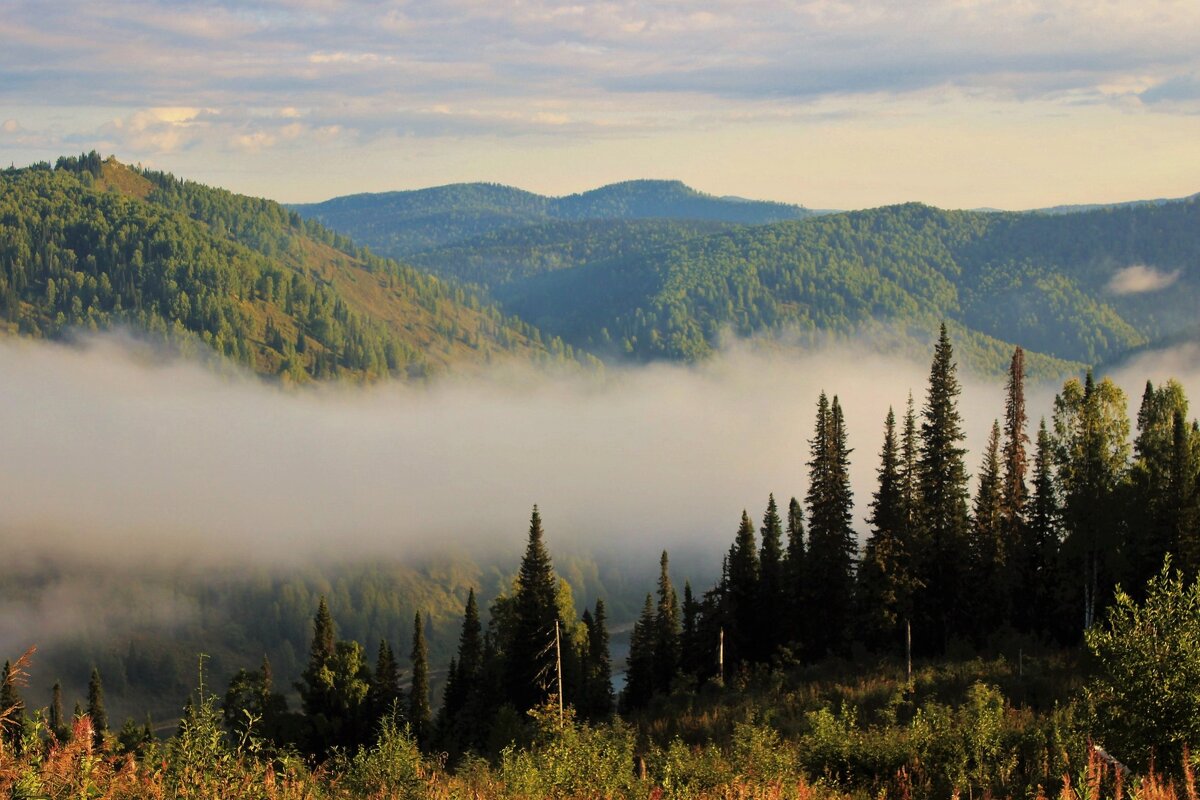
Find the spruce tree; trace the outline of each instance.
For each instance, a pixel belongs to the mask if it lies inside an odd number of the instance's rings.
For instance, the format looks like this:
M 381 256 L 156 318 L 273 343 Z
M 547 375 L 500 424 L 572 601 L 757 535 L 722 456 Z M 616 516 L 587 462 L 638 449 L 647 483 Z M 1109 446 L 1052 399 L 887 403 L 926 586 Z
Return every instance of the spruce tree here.
M 994 422 L 985 451 L 979 478 L 972 522 L 970 587 L 973 636 L 980 641 L 1008 619 L 1006 569 L 1008 550 L 1003 503 L 1004 486 L 1000 463 L 1000 427 L 998 422 Z
M 960 634 L 968 627 L 964 612 L 966 566 L 970 563 L 967 475 L 964 462 L 965 451 L 960 445 L 964 438 L 957 400 L 961 391 L 946 326 L 942 324 L 931 367 L 926 401 L 922 413 L 918 459 L 919 517 L 922 528 L 922 563 L 918 577 L 924 588 L 919 593 L 919 614 L 925 637 L 935 651 L 941 652 L 951 635 Z
M 785 601 L 784 588 L 786 584 L 784 570 L 783 527 L 774 496 L 770 493 L 760 532 L 760 572 L 759 593 L 757 598 L 759 623 L 755 638 L 756 645 L 753 656 L 758 661 L 767 661 L 782 643 L 781 638 L 780 621 L 785 612 Z
M 792 650 L 797 650 L 802 644 L 806 634 L 805 622 L 808 618 L 806 548 L 805 533 L 802 506 L 796 498 L 792 497 L 789 502 L 787 522 L 787 547 L 784 566 L 785 581 L 783 615 L 783 638 Z
M 1137 418 L 1138 434 L 1134 443 L 1134 459 L 1129 470 L 1126 507 L 1127 538 L 1122 549 L 1128 566 L 1123 584 L 1128 585 L 1130 594 L 1139 599 L 1146 582 L 1159 571 L 1164 553 L 1170 551 L 1178 554 L 1176 531 L 1181 498 L 1177 494 L 1173 477 L 1175 457 L 1175 416 L 1177 411 L 1186 417 L 1187 400 L 1180 385 L 1173 380 L 1157 388 L 1147 380 Z
M 1060 510 L 1053 472 L 1053 445 L 1043 418 L 1038 430 L 1027 521 L 1023 529 L 1023 536 L 1014 565 L 1018 578 L 1012 598 L 1013 617 L 1018 629 L 1033 633 L 1053 631 L 1054 591 L 1059 582 L 1055 572 L 1061 536 Z
M 621 696 L 622 710 L 629 711 L 644 707 L 649 701 L 654 692 L 654 674 L 655 612 L 652 596 L 648 593 L 641 613 L 632 630 L 626 672 L 626 684 Z
M 410 658 L 412 666 L 412 683 L 409 696 L 408 720 L 415 738 L 423 746 L 428 743 L 432 718 L 429 697 L 428 654 L 424 634 L 424 626 L 420 612 L 414 615 L 414 628 Z
M 830 403 L 822 391 L 818 403 L 818 410 L 809 466 L 808 518 L 807 581 L 811 607 L 821 609 L 821 621 L 810 626 L 808 644 L 811 657 L 820 658 L 828 651 L 841 651 L 848 638 L 853 600 L 854 563 L 857 552 L 857 543 L 852 526 L 852 494 L 849 481 L 849 450 L 846 446 L 845 424 L 837 397 Z
M 586 717 L 594 722 L 608 719 L 614 711 L 614 700 L 611 675 L 611 664 L 606 608 L 603 600 L 598 598 L 596 602 L 594 614 L 588 614 L 585 620 L 587 636 L 586 644 L 587 656 L 585 663 L 585 699 Z
M 911 614 L 912 584 L 911 566 L 905 535 L 906 523 L 901 470 L 902 466 L 894 412 L 890 407 L 885 422 L 884 440 L 880 454 L 880 466 L 877 471 L 878 485 L 870 505 L 871 511 L 868 521 L 872 528 L 857 575 L 856 601 L 864 640 L 870 647 L 886 649 L 898 643 L 902 623 Z
M 311 641 L 309 658 L 300 680 L 295 684 L 301 698 L 303 711 L 310 719 L 321 715 L 327 715 L 331 712 L 333 684 L 331 668 L 335 657 L 335 635 L 334 624 L 326 600 L 323 595 L 319 600 L 318 608 L 313 621 L 313 637 Z
M 88 685 L 87 712 L 92 724 L 95 746 L 100 747 L 103 743 L 104 737 L 108 729 L 108 718 L 105 706 L 104 695 L 100 674 L 97 668 L 93 668 Z
M 403 693 L 400 684 L 400 667 L 393 650 L 386 639 L 381 638 L 377 651 L 376 664 L 372 676 L 367 702 L 372 725 L 378 726 L 379 722 L 397 712 L 401 717 L 404 711 L 401 707 Z
M 1006 540 L 1013 543 L 1019 536 L 1019 530 L 1024 518 L 1028 492 L 1026 481 L 1028 466 L 1026 450 L 1029 440 L 1026 431 L 1027 418 L 1025 408 L 1024 385 L 1024 354 L 1022 348 L 1016 347 L 1010 365 L 1006 390 L 1005 416 L 1003 446 L 1003 473 L 1001 495 L 1001 508 Z
M 699 677 L 706 665 L 706 649 L 700 634 L 701 615 L 701 605 L 695 598 L 689 581 L 685 581 L 683 602 L 681 608 L 681 667 L 685 673 Z
M 734 543 L 729 551 L 727 572 L 725 641 L 726 645 L 726 663 L 734 666 L 749 658 L 752 652 L 751 641 L 757 629 L 757 601 L 760 571 L 754 528 L 747 513 L 744 509 Z
M 679 668 L 680 652 L 680 627 L 678 598 L 670 578 L 668 553 L 664 549 L 660 558 L 660 574 L 657 592 L 658 596 L 654 627 L 653 680 L 654 693 L 669 693 L 676 674 Z
M 483 681 L 485 647 L 475 594 L 472 587 L 466 602 L 456 658 L 452 659 L 443 695 L 443 703 L 439 710 L 437 727 L 440 740 L 453 757 L 470 747 L 474 739 L 473 732 L 486 724 L 481 713 L 482 704 L 479 696 Z
M 527 548 L 520 566 L 516 590 L 513 599 L 512 641 L 505 646 L 506 674 L 506 692 L 509 702 L 521 713 L 545 700 L 554 675 L 555 657 L 553 646 L 555 623 L 559 616 L 556 602 L 558 585 L 543 538 L 540 515 L 535 505 L 531 517 Z
M 1183 576 L 1194 580 L 1200 570 L 1200 475 L 1197 468 L 1200 463 L 1200 434 L 1195 433 L 1194 426 L 1187 425 L 1184 409 L 1176 408 L 1173 415 L 1172 436 L 1172 453 L 1169 483 L 1173 512 L 1170 518 L 1172 552 L 1178 554 L 1178 563 Z

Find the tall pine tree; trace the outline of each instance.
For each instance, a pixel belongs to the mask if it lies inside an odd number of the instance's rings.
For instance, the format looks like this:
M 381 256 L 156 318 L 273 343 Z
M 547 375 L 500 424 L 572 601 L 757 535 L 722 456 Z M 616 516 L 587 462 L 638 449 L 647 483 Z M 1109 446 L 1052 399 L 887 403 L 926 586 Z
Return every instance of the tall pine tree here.
M 783 527 L 774 496 L 770 494 L 760 530 L 760 572 L 759 593 L 757 598 L 759 623 L 755 638 L 757 645 L 753 654 L 755 660 L 764 661 L 769 659 L 783 642 L 780 621 L 785 616 L 785 585 L 783 541 Z
M 603 600 L 597 598 L 594 614 L 585 611 L 584 622 L 586 629 L 586 656 L 584 660 L 584 672 L 585 676 L 582 709 L 585 718 L 592 721 L 600 721 L 608 719 L 614 711 L 614 700 L 611 676 L 611 660 L 609 652 L 609 639 L 606 608 Z
M 655 611 L 652 596 L 648 593 L 641 613 L 632 630 L 626 672 L 626 682 L 621 698 L 622 710 L 628 711 L 644 707 L 648 703 L 654 692 Z
M 754 529 L 747 512 L 743 510 L 739 528 L 728 556 L 725 598 L 725 660 L 728 665 L 735 666 L 750 658 L 753 651 L 752 640 L 757 628 L 757 600 L 760 575 L 760 567 Z
M 902 465 L 894 412 L 890 407 L 885 422 L 884 442 L 880 454 L 880 466 L 877 471 L 878 487 L 873 496 L 869 521 L 872 528 L 857 575 L 857 603 L 863 638 L 868 646 L 878 649 L 888 649 L 898 645 L 903 622 L 910 618 L 913 589 L 910 558 L 906 536 L 907 519 L 904 503 Z
M 853 597 L 854 565 L 858 545 L 852 526 L 852 496 L 848 471 L 849 463 L 844 420 L 838 398 L 834 397 L 831 404 L 823 391 L 819 398 L 814 438 L 810 442 L 808 513 L 807 586 L 812 607 L 821 609 L 821 619 L 810 626 L 807 641 L 810 656 L 820 658 L 829 651 L 840 652 L 849 641 Z
M 981 642 L 1008 619 L 1007 552 L 1008 548 L 1003 503 L 1004 488 L 1000 462 L 1000 427 L 998 421 L 993 425 L 987 444 L 979 477 L 972 523 L 971 548 L 970 591 L 973 635 L 977 642 Z
M 670 578 L 668 553 L 664 550 L 661 554 L 657 604 L 655 620 L 655 637 L 653 659 L 653 684 L 655 693 L 669 693 L 680 663 L 680 627 L 678 599 Z
M 931 367 L 926 402 L 923 408 L 917 464 L 922 547 L 919 580 L 923 587 L 918 594 L 918 617 L 923 636 L 933 650 L 941 652 L 952 635 L 961 634 L 968 627 L 964 607 L 965 591 L 964 578 L 969 561 L 969 526 L 967 476 L 964 461 L 962 421 L 957 406 L 960 389 L 951 345 L 945 324 L 942 324 Z
M 807 548 L 802 506 L 796 498 L 792 497 L 789 502 L 787 522 L 787 546 L 784 565 L 785 585 L 783 591 L 784 600 L 783 613 L 783 639 L 792 651 L 802 650 L 807 632 L 805 628 L 809 615 L 806 560 Z
M 423 746 L 427 745 L 431 731 L 431 721 L 432 717 L 429 696 L 428 655 L 424 632 L 424 625 L 421 613 L 417 612 L 414 617 L 414 628 L 410 658 L 412 666 L 412 683 L 409 696 L 408 720 L 415 738 Z
M 1054 608 L 1055 587 L 1060 583 L 1055 573 L 1061 537 L 1061 514 L 1053 472 L 1053 444 L 1044 419 L 1042 418 L 1037 435 L 1031 492 L 1022 539 L 1014 565 L 1018 578 L 1012 600 L 1013 617 L 1018 629 L 1036 633 L 1048 633 L 1057 629 L 1052 625 L 1046 610 Z
M 505 648 L 505 672 L 506 692 L 509 702 L 521 713 L 547 699 L 555 668 L 554 638 L 555 622 L 559 616 L 556 602 L 558 584 L 545 543 L 539 510 L 534 506 L 531 516 L 527 547 L 520 566 L 513 602 L 512 638 Z

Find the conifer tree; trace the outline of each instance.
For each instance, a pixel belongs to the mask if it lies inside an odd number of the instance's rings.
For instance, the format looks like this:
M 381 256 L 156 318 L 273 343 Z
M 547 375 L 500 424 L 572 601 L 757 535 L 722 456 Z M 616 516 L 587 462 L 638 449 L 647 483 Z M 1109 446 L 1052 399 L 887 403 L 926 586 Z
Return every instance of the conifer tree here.
M 685 581 L 683 602 L 681 608 L 681 666 L 684 672 L 698 676 L 702 673 L 705 660 L 705 648 L 700 636 L 701 616 L 701 605 L 695 598 L 689 581 Z
M 728 557 L 725 605 L 727 609 L 725 635 L 727 664 L 736 665 L 749 658 L 751 651 L 750 642 L 757 629 L 757 600 L 760 576 L 758 554 L 753 526 L 747 513 L 743 510 L 740 525 Z
M 865 545 L 863 558 L 858 571 L 856 597 L 864 641 L 873 648 L 886 648 L 898 643 L 902 621 L 908 619 L 911 612 L 912 581 L 911 568 L 905 535 L 906 525 L 899 444 L 897 437 L 894 411 L 890 407 L 885 422 L 885 432 L 878 471 L 878 487 L 873 496 L 868 522 L 872 527 L 872 532 Z
M 783 614 L 784 640 L 794 649 L 801 645 L 805 634 L 805 621 L 808 617 L 807 567 L 805 562 L 806 545 L 802 506 L 796 498 L 792 497 L 789 503 L 787 523 L 787 547 L 784 566 L 785 581 Z
M 585 689 L 584 693 L 586 717 L 594 721 L 601 721 L 610 717 L 614 709 L 614 701 L 612 683 L 606 608 L 603 600 L 598 598 L 596 602 L 594 614 L 585 613 L 587 657 L 585 661 Z
M 1030 496 L 1022 540 L 1013 566 L 1018 576 L 1012 599 L 1013 617 L 1018 628 L 1028 632 L 1050 632 L 1053 626 L 1048 623 L 1046 610 L 1053 608 L 1054 589 L 1059 582 L 1055 573 L 1061 536 L 1060 510 L 1053 472 L 1053 444 L 1044 419 L 1042 419 L 1038 430 Z
M 428 653 L 424 635 L 424 627 L 421 614 L 417 612 L 414 617 L 414 630 L 410 657 L 412 665 L 412 683 L 409 696 L 408 720 L 415 738 L 423 746 L 428 743 L 432 718 L 429 697 Z
M 1186 417 L 1187 400 L 1180 385 L 1173 380 L 1157 388 L 1147 380 L 1137 418 L 1138 434 L 1134 443 L 1134 459 L 1129 471 L 1128 498 L 1125 502 L 1127 538 L 1123 548 L 1128 567 L 1125 581 L 1132 596 L 1140 599 L 1145 583 L 1159 571 L 1163 553 L 1170 551 L 1178 554 L 1176 530 L 1181 498 L 1176 493 L 1174 475 L 1175 449 L 1175 414 L 1180 411 Z
M 89 682 L 87 704 L 87 714 L 91 720 L 96 744 L 97 748 L 103 744 L 104 736 L 108 730 L 108 718 L 105 706 L 104 695 L 100 674 L 97 668 L 93 668 Z
M 400 667 L 392 649 L 386 639 L 381 638 L 378 646 L 376 664 L 372 676 L 367 702 L 372 725 L 377 726 L 379 722 L 396 712 L 403 714 L 404 709 L 400 707 L 403 695 L 400 683 Z
M 321 596 L 313 622 L 313 635 L 308 662 L 295 686 L 299 693 L 307 730 L 305 736 L 308 751 L 314 754 L 322 754 L 332 744 L 333 730 L 337 716 L 334 673 L 336 652 L 334 624 L 325 597 Z
M 755 638 L 757 645 L 752 657 L 759 661 L 766 661 L 774 654 L 781 642 L 780 618 L 785 612 L 785 601 L 784 588 L 786 583 L 784 571 L 783 526 L 773 493 L 769 497 L 760 532 L 760 573 L 759 592 L 757 600 L 759 625 Z
M 1006 541 L 1013 542 L 1019 538 L 1019 529 L 1024 519 L 1027 494 L 1026 476 L 1028 467 L 1026 451 L 1029 441 L 1026 431 L 1027 418 L 1025 408 L 1024 385 L 1024 352 L 1018 345 L 1015 349 L 1010 365 L 1006 393 L 1003 451 L 1003 472 L 1001 496 L 1001 505 Z
M 1178 554 L 1178 563 L 1181 571 L 1188 579 L 1194 579 L 1200 570 L 1200 475 L 1197 468 L 1200 463 L 1200 432 L 1187 424 L 1184 410 L 1176 407 L 1173 417 L 1173 434 L 1171 468 L 1169 483 L 1172 497 L 1172 551 Z
M 451 662 L 443 695 L 443 702 L 438 714 L 437 730 L 441 741 L 454 757 L 471 746 L 475 738 L 472 732 L 484 726 L 486 721 L 482 719 L 480 693 L 483 681 L 485 647 L 475 594 L 472 587 L 466 602 L 457 655 Z
M 629 655 L 627 660 L 626 683 L 621 698 L 622 709 L 626 711 L 637 709 L 645 706 L 653 694 L 654 644 L 655 615 L 652 597 L 648 592 L 641 614 L 635 623 L 631 635 Z
M 1007 605 L 1006 569 L 1008 550 L 1003 502 L 1004 487 L 999 455 L 1000 427 L 998 421 L 993 424 L 985 451 L 979 478 L 973 513 L 971 546 L 971 585 L 973 634 L 979 641 L 1008 618 Z
M 918 578 L 924 587 L 917 596 L 927 639 L 935 651 L 942 651 L 950 635 L 962 633 L 967 624 L 963 612 L 965 594 L 964 577 L 969 560 L 969 526 L 967 476 L 964 461 L 965 451 L 960 445 L 964 438 L 957 402 L 961 390 L 956 375 L 956 366 L 946 327 L 943 322 L 931 367 L 926 403 L 923 409 L 917 466 L 920 502 L 919 517 L 922 527 L 922 563 Z
M 672 683 L 679 668 L 680 650 L 680 627 L 678 598 L 670 578 L 668 553 L 664 549 L 660 558 L 660 575 L 658 583 L 658 599 L 655 619 L 653 665 L 653 688 L 655 693 L 669 693 Z
M 558 584 L 545 543 L 538 508 L 534 506 L 531 517 L 527 548 L 520 566 L 516 590 L 513 599 L 512 641 L 505 646 L 506 697 L 520 713 L 526 711 L 546 698 L 555 667 L 553 646 L 555 622 L 558 618 L 557 598 Z
M 848 470 L 849 464 L 844 421 L 837 397 L 830 403 L 823 391 L 819 397 L 816 426 L 811 446 L 808 501 L 808 546 L 806 557 L 811 607 L 821 609 L 821 622 L 811 626 L 808 637 L 809 654 L 819 658 L 830 650 L 840 651 L 846 642 L 849 631 L 853 598 L 854 562 L 857 552 L 857 542 L 851 525 L 852 501 Z

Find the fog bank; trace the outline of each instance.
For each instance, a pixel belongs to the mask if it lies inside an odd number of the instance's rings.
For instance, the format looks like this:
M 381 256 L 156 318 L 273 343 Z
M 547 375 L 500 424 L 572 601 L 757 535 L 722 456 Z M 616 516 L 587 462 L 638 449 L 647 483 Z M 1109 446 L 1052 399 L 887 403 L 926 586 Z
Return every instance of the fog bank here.
M 861 531 L 874 484 L 884 417 L 890 404 L 900 417 L 910 389 L 920 410 L 929 367 L 847 345 L 801 354 L 763 353 L 732 347 L 702 366 L 657 365 L 609 372 L 606 376 L 549 376 L 510 367 L 471 377 L 447 377 L 427 386 L 319 387 L 287 391 L 245 375 L 223 375 L 185 360 L 148 357 L 144 347 L 113 335 L 71 346 L 16 340 L 0 343 L 3 401 L 0 405 L 0 540 L 11 560 L 71 555 L 94 560 L 290 564 L 314 559 L 411 558 L 453 546 L 515 554 L 522 546 L 531 505 L 540 504 L 550 547 L 634 554 L 668 548 L 723 549 L 731 540 L 743 507 L 759 519 L 769 491 L 782 503 L 805 492 L 808 450 L 819 391 L 840 395 L 849 430 L 857 524 Z M 1197 398 L 1200 347 L 1139 356 L 1114 374 L 1129 394 L 1133 414 L 1145 379 L 1179 376 Z M 968 471 L 976 473 L 986 431 L 1003 410 L 1003 380 L 963 377 L 961 407 L 969 437 Z M 1039 415 L 1049 414 L 1053 385 L 1029 389 L 1031 437 Z

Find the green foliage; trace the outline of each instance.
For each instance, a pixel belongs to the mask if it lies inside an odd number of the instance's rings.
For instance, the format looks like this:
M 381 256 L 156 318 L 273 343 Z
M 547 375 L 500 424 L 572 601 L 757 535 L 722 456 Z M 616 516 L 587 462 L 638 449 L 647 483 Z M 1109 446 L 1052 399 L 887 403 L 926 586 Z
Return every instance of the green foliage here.
M 523 352 L 548 360 L 574 357 L 569 348 L 550 338 L 543 349 L 536 332 L 465 292 L 409 267 L 381 259 L 270 201 L 245 197 L 153 172 L 137 172 L 108 159 L 96 170 L 65 164 L 59 169 L 7 170 L 0 174 L 0 319 L 9 330 L 32 336 L 61 336 L 74 329 L 95 330 L 126 324 L 158 341 L 169 341 L 186 350 L 202 344 L 223 357 L 263 372 L 289 378 L 419 376 L 459 359 L 486 360 L 486 353 Z
M 1103 624 L 1088 629 L 1085 637 L 1089 649 L 1096 659 L 1098 668 L 1088 691 L 1103 745 L 1119 759 L 1144 767 L 1153 756 L 1159 765 L 1170 770 L 1177 765 L 1184 748 L 1200 750 L 1200 581 L 1187 582 L 1170 568 L 1169 558 L 1147 587 L 1145 601 L 1139 604 L 1124 590 L 1119 590 Z
M 457 184 L 421 190 L 345 196 L 320 203 L 293 206 L 305 217 L 315 219 L 379 251 L 399 258 L 442 248 L 441 252 L 428 253 L 428 261 L 448 266 L 482 252 L 484 258 L 505 260 L 507 253 L 550 241 L 550 257 L 533 254 L 520 260 L 573 258 L 596 251 L 597 245 L 586 245 L 581 251 L 577 242 L 598 239 L 598 250 L 605 251 L 612 222 L 627 223 L 617 227 L 621 239 L 644 232 L 653 237 L 660 227 L 635 224 L 647 220 L 689 220 L 688 229 L 710 229 L 717 224 L 757 224 L 804 217 L 812 213 L 800 207 L 777 203 L 725 199 L 702 194 L 676 181 L 628 181 L 565 197 L 551 198 L 496 184 Z
M 525 750 L 510 746 L 502 752 L 497 774 L 505 784 L 508 796 L 523 798 L 631 797 L 639 787 L 632 770 L 635 741 L 633 730 L 619 721 L 596 727 L 578 723 L 570 716 L 559 725 L 557 707 L 543 706 L 531 711 L 537 732 L 533 745 Z
M 345 784 L 355 796 L 372 798 L 379 797 L 395 798 L 399 800 L 423 800 L 429 796 L 430 783 L 436 767 L 426 761 L 411 730 L 393 715 L 386 715 L 381 721 L 377 738 L 373 746 L 359 751 L 344 764 Z

